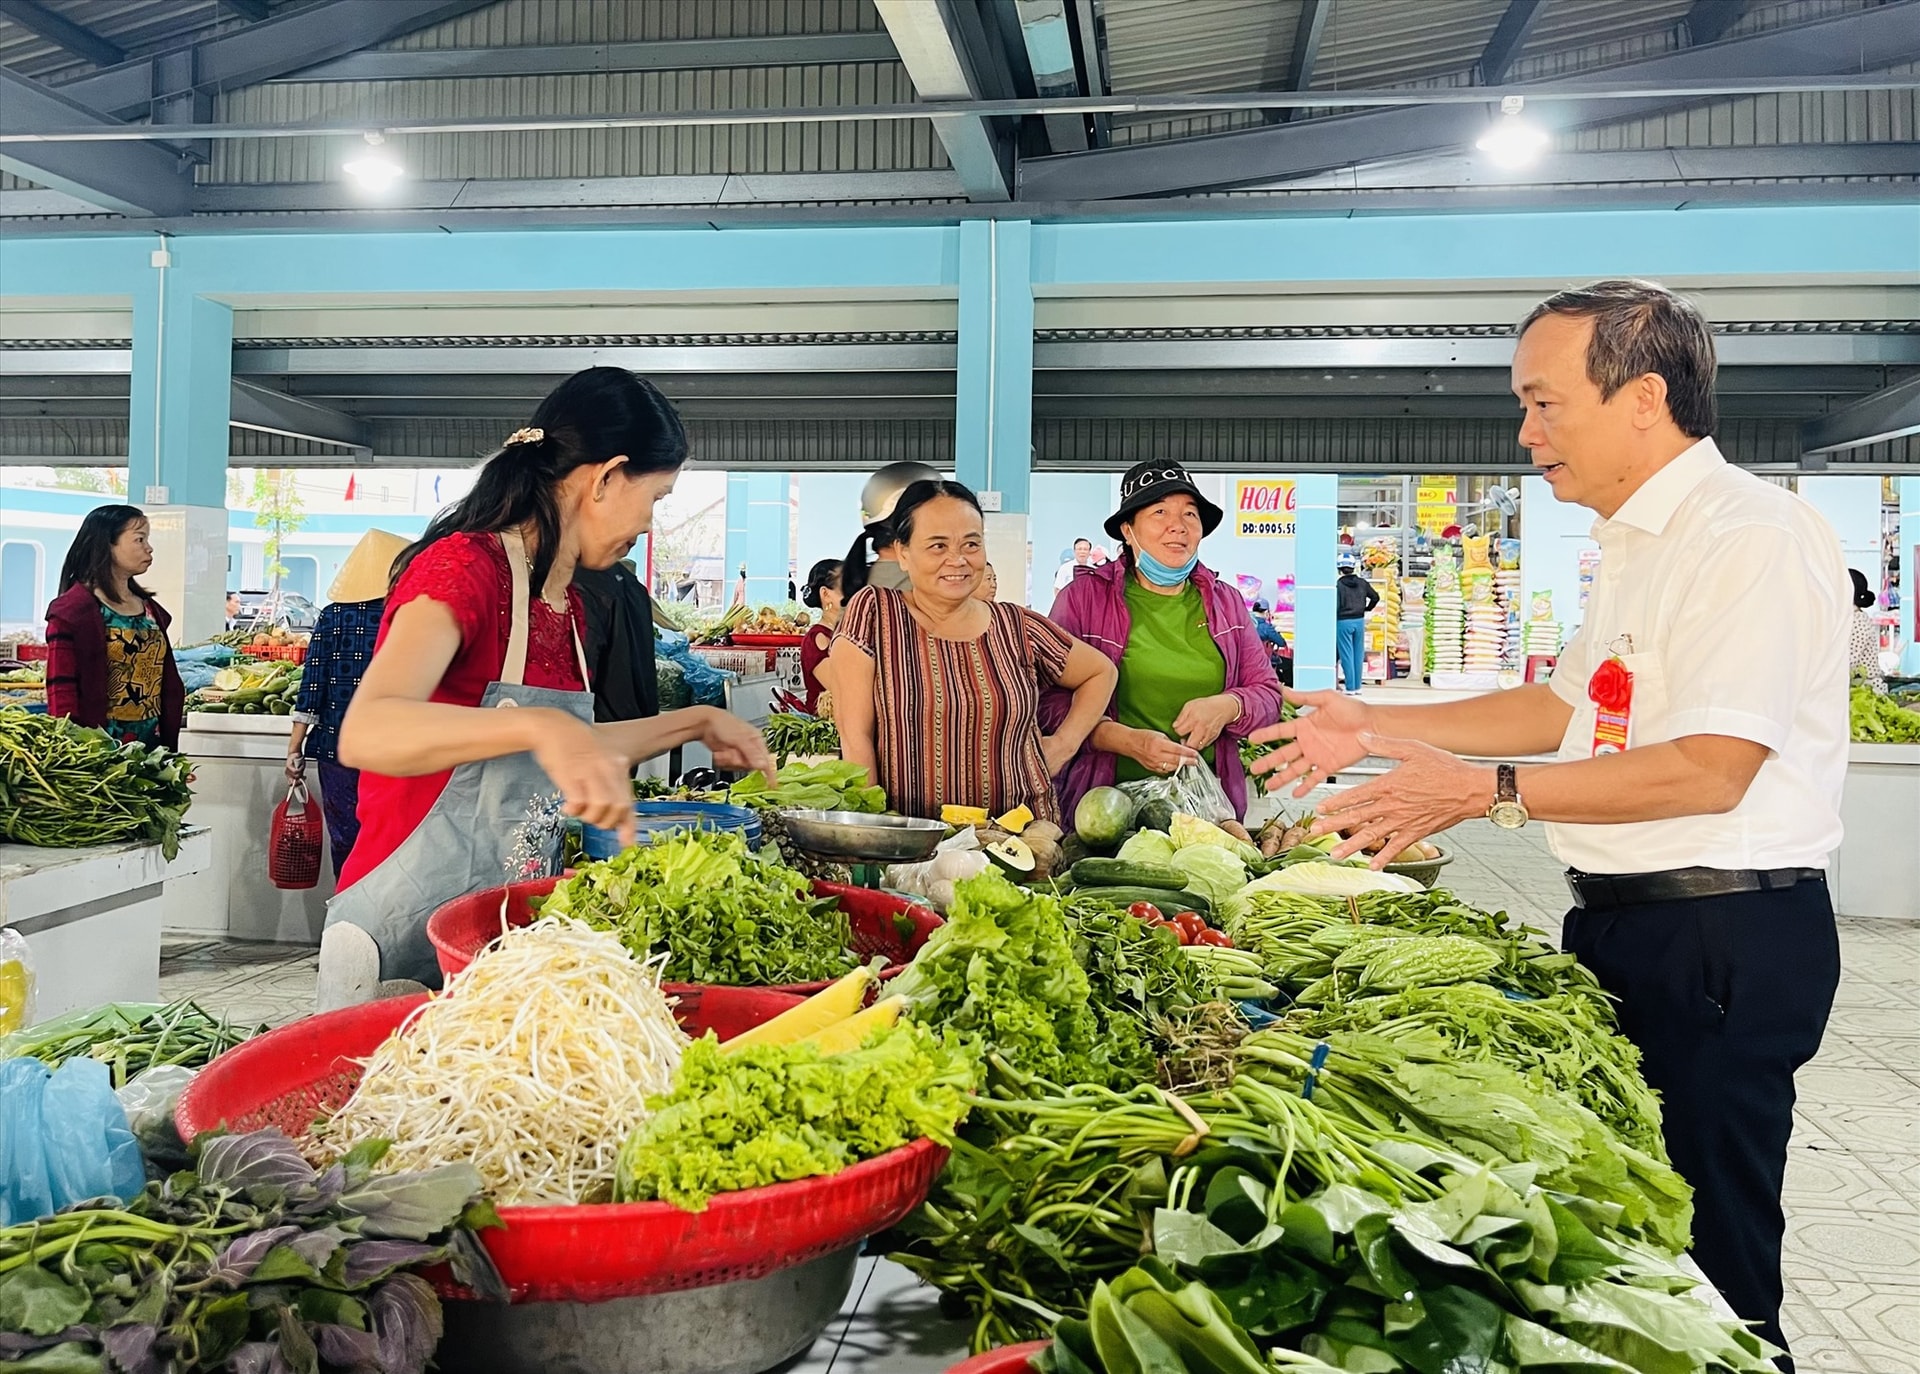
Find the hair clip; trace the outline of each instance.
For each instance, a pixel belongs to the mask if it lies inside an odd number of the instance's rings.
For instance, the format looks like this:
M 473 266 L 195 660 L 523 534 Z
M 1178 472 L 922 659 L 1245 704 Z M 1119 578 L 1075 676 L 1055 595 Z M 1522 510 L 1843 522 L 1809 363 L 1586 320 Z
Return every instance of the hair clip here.
M 545 431 L 537 427 L 526 427 L 516 431 L 508 437 L 504 446 L 509 447 L 521 444 L 536 444 L 542 442 L 546 436 Z

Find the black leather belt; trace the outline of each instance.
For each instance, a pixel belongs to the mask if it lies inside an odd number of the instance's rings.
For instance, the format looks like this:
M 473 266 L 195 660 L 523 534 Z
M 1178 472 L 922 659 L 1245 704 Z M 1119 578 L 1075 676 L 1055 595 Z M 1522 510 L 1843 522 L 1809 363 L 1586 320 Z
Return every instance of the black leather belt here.
M 1784 890 L 1806 881 L 1824 881 L 1827 873 L 1823 869 L 1732 870 L 1698 867 L 1657 872 L 1606 875 L 1567 870 L 1565 877 L 1576 909 L 1603 910 L 1624 906 L 1713 897 L 1741 893 Z

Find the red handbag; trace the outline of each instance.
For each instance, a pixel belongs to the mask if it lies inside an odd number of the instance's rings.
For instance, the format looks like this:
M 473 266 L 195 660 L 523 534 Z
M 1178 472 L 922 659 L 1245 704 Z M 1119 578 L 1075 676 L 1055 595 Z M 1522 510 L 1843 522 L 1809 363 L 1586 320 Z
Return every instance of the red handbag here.
M 304 781 L 295 781 L 290 785 L 286 798 L 275 807 L 271 820 L 268 850 L 268 875 L 274 886 L 283 889 L 310 889 L 318 884 L 323 847 L 323 821 L 320 808 L 311 801 Z

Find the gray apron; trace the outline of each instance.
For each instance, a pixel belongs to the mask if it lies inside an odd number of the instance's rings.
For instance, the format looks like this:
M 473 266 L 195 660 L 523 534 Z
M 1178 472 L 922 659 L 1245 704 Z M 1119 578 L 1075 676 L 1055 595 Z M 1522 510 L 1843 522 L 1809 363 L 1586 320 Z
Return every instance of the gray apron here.
M 437 962 L 426 932 L 427 918 L 444 902 L 489 887 L 558 873 L 564 826 L 559 793 L 531 752 L 457 765 L 431 810 L 396 851 L 327 904 L 326 929 L 345 923 L 366 931 L 378 947 L 380 980 L 409 979 L 434 987 L 441 983 Z M 530 687 L 524 684 L 529 622 L 529 572 L 523 541 L 515 531 L 501 534 L 511 573 L 512 601 L 511 630 L 501 679 L 487 686 L 481 708 L 545 707 L 564 711 L 589 724 L 593 722 L 592 692 Z M 589 678 L 576 627 L 573 640 L 583 682 Z

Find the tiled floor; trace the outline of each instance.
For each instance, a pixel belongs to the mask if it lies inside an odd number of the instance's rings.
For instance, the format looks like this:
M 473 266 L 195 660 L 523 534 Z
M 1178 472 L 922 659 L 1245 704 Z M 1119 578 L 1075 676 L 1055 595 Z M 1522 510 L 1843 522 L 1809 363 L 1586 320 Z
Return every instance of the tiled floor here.
M 1920 927 L 1907 922 L 1842 921 L 1843 978 L 1822 1052 L 1799 1076 L 1800 1105 L 1787 1175 L 1786 1327 L 1801 1370 L 1828 1374 L 1920 1374 Z M 895 1265 L 862 1259 L 844 1313 L 790 1374 L 938 1373 L 965 1353 L 966 1328 L 938 1317 L 930 1293 Z M 310 948 L 169 939 L 161 960 L 163 997 L 194 996 L 210 1012 L 278 1024 L 305 1014 L 311 1003 L 316 955 Z M 1474 823 L 1443 842 L 1455 857 L 1443 874 L 1443 883 L 1478 905 L 1506 911 L 1557 938 L 1566 893 L 1537 829 L 1511 834 Z

